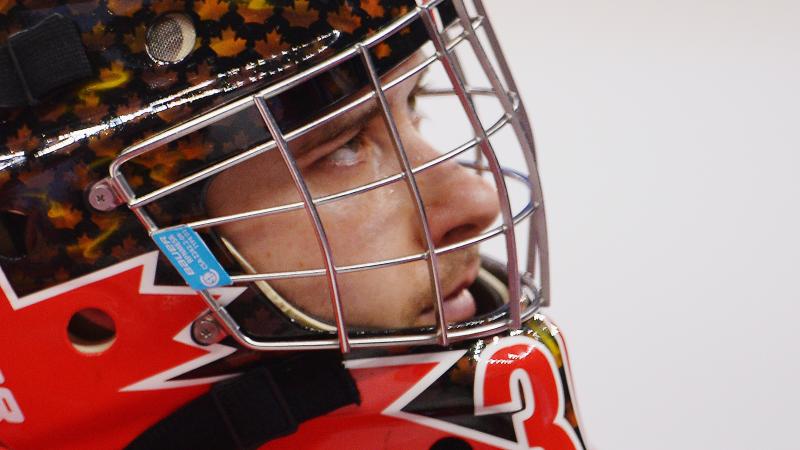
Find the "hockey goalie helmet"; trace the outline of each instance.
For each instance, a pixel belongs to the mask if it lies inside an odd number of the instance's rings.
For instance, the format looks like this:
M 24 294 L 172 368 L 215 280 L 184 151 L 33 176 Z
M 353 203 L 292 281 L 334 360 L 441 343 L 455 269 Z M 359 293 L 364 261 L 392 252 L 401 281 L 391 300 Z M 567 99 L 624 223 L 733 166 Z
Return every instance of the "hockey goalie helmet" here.
M 252 350 L 288 350 L 449 343 L 518 328 L 547 296 L 546 235 L 530 127 L 510 75 L 480 2 L 388 0 L 335 1 L 115 0 L 72 1 L 0 0 L 0 280 L 21 308 L 48 290 L 128 260 L 160 251 L 154 280 L 160 285 L 190 286 L 198 291 L 210 313 L 194 323 L 194 339 L 205 345 L 226 337 Z M 126 323 L 98 305 L 72 317 L 70 335 L 111 333 Z M 240 287 L 234 299 L 218 294 L 223 286 Z

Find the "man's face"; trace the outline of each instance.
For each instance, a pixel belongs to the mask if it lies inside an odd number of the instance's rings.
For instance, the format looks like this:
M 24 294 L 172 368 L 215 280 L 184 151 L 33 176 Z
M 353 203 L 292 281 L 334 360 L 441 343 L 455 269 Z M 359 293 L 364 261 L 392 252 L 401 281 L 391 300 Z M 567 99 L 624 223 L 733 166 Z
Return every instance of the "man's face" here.
M 289 143 L 298 165 L 314 198 L 341 192 L 402 172 L 402 167 L 381 113 L 374 102 L 368 102 L 320 129 Z M 427 249 L 416 205 L 406 181 L 402 180 L 317 207 L 333 251 L 334 262 L 338 266 L 372 262 L 421 253 Z M 399 328 L 435 324 L 432 304 L 435 300 L 427 261 L 416 262 L 348 273 L 340 273 L 338 278 L 346 325 L 360 327 Z M 477 235 L 491 224 L 499 212 L 498 200 L 493 186 L 476 173 L 450 160 L 417 174 L 416 180 L 423 199 L 435 247 L 442 247 Z M 314 229 L 304 209 L 228 224 L 219 231 L 258 272 L 280 272 L 325 268 L 324 262 Z M 217 216 L 299 202 L 301 198 L 279 152 L 269 151 L 218 175 L 209 186 L 206 201 L 210 215 Z M 448 322 L 462 321 L 474 315 L 476 310 L 474 299 L 466 289 L 477 276 L 480 262 L 476 246 L 445 254 L 439 258 L 440 279 L 445 302 L 445 315 Z M 418 75 L 404 81 L 388 92 L 387 97 L 411 165 L 416 167 L 450 149 L 434 149 L 422 136 L 417 125 L 420 119 L 413 107 L 413 91 L 419 80 Z M 295 306 L 318 319 L 333 323 L 333 312 L 326 277 L 307 277 L 272 281 L 270 285 Z M 414 58 L 386 77 L 393 79 L 420 61 Z

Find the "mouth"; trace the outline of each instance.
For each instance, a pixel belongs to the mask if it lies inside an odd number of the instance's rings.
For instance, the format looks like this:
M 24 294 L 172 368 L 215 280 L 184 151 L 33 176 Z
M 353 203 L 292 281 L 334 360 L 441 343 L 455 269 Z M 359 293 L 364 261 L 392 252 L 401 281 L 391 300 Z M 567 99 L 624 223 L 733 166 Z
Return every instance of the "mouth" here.
M 443 311 L 445 319 L 447 323 L 458 322 L 463 321 L 475 316 L 477 309 L 476 303 L 472 294 L 468 289 L 475 281 L 478 275 L 481 262 L 477 261 L 471 264 L 455 287 L 448 290 L 443 300 Z M 434 304 L 431 304 L 422 310 L 417 319 L 417 324 L 422 325 L 431 325 L 436 323 Z

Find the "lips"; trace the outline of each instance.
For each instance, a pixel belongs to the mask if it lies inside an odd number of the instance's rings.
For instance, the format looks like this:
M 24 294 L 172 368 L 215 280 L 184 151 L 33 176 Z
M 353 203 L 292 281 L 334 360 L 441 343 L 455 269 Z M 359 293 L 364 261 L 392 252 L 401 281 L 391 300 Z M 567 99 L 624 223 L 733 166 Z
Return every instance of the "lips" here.
M 477 310 L 475 300 L 470 292 L 467 288 L 474 282 L 477 277 L 480 262 L 476 262 L 467 270 L 463 279 L 455 288 L 450 290 L 443 300 L 443 309 L 445 318 L 448 323 L 459 322 L 470 318 L 474 316 Z M 423 310 L 418 317 L 418 323 L 421 325 L 430 325 L 436 323 L 434 306 L 432 305 Z

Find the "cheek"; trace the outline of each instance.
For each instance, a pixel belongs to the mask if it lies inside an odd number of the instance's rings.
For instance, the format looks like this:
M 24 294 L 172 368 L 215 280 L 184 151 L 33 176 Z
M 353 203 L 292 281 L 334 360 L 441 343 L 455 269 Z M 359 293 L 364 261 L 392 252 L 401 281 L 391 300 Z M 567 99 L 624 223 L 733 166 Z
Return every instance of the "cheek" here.
M 416 217 L 409 214 L 407 189 L 403 184 L 394 183 L 364 194 L 322 206 L 319 210 L 338 265 L 348 265 L 379 261 L 383 259 L 402 257 L 418 251 L 415 241 L 413 224 Z

